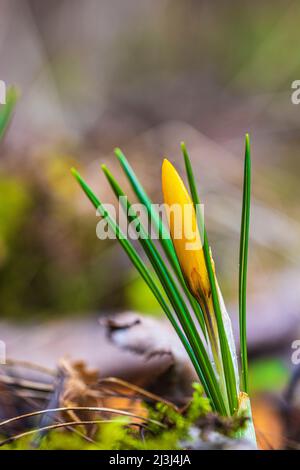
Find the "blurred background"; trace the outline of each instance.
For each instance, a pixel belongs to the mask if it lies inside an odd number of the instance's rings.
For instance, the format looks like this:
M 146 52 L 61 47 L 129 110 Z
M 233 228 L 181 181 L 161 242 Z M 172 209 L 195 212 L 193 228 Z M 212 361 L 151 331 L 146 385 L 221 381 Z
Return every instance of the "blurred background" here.
M 251 135 L 253 166 L 253 194 L 249 272 L 249 340 L 251 357 L 256 358 L 252 368 L 253 382 L 257 388 L 283 389 L 294 366 L 291 362 L 291 342 L 300 338 L 300 221 L 299 149 L 300 139 L 300 107 L 291 103 L 291 83 L 300 77 L 299 33 L 300 5 L 297 1 L 260 1 L 138 0 L 54 0 L 47 2 L 35 0 L 0 0 L 0 78 L 20 88 L 21 96 L 11 126 L 1 147 L 0 162 L 0 314 L 3 321 L 28 322 L 81 317 L 130 310 L 158 316 L 163 314 L 116 242 L 100 242 L 96 237 L 96 215 L 70 175 L 69 168 L 74 165 L 80 170 L 104 202 L 112 202 L 113 198 L 100 169 L 100 163 L 105 162 L 131 194 L 123 175 L 113 155 L 113 147 L 120 146 L 156 203 L 162 201 L 160 176 L 162 157 L 167 156 L 181 170 L 180 141 L 184 140 L 188 146 L 197 176 L 219 280 L 232 316 L 236 319 L 239 239 L 243 168 L 244 136 L 247 131 Z

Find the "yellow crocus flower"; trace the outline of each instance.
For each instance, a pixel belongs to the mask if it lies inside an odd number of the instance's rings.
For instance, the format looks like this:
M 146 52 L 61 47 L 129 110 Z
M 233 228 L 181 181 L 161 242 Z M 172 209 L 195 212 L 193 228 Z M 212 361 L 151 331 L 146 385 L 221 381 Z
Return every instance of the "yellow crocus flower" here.
M 162 187 L 164 199 L 170 231 L 176 253 L 186 282 L 191 292 L 201 305 L 204 314 L 206 325 L 210 339 L 213 353 L 217 362 L 219 354 L 218 333 L 213 306 L 210 283 L 206 266 L 204 254 L 197 222 L 196 214 L 192 200 L 180 176 L 172 164 L 165 158 L 162 167 Z
M 211 294 L 210 284 L 206 267 L 203 249 L 197 224 L 196 215 L 193 203 L 181 178 L 172 164 L 165 158 L 162 167 L 162 187 L 164 199 L 168 214 L 168 221 L 174 246 L 181 268 L 187 283 L 193 295 L 198 298 L 200 291 L 205 298 L 209 298 Z

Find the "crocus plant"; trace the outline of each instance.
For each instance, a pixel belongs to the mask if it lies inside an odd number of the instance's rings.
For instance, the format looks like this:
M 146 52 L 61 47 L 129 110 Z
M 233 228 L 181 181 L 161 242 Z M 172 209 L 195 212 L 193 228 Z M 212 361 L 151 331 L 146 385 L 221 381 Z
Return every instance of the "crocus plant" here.
M 241 435 L 256 443 L 248 391 L 247 345 L 246 338 L 246 294 L 250 204 L 250 189 L 251 169 L 249 135 L 246 135 L 246 143 L 244 169 L 244 183 L 241 226 L 240 249 L 239 284 L 240 361 L 241 373 L 239 377 L 238 360 L 230 321 L 217 279 L 213 260 L 191 163 L 185 144 L 181 145 L 189 185 L 190 193 L 173 165 L 165 159 L 162 166 L 162 187 L 165 205 L 168 209 L 166 224 L 148 196 L 126 158 L 119 148 L 115 153 L 139 201 L 144 207 L 151 220 L 165 256 L 162 255 L 138 213 L 128 199 L 117 181 L 104 164 L 102 169 L 113 191 L 120 201 L 130 223 L 139 235 L 138 239 L 151 266 L 145 262 L 119 225 L 76 170 L 72 169 L 73 174 L 98 212 L 106 221 L 127 254 L 154 295 L 174 328 L 190 359 L 214 411 L 223 416 L 246 414 L 248 418 L 247 426 Z M 174 207 L 181 209 L 180 217 L 174 217 L 179 211 L 171 211 Z

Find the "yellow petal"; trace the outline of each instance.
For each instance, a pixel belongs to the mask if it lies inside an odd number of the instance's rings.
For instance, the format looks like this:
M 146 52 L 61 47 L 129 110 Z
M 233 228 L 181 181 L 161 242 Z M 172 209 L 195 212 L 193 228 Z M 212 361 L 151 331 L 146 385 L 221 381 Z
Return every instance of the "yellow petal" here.
M 201 296 L 208 299 L 211 293 L 209 280 L 202 246 L 193 203 L 183 182 L 173 165 L 165 158 L 162 167 L 162 187 L 165 205 L 166 205 L 168 222 L 175 250 L 183 273 L 187 283 L 192 293 L 197 297 Z

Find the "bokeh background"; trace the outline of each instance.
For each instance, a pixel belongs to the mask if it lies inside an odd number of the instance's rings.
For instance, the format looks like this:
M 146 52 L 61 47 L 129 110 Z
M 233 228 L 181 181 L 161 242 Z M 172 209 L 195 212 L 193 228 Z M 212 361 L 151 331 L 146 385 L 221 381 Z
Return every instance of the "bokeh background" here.
M 291 342 L 299 338 L 300 300 L 300 188 L 299 181 L 300 107 L 291 103 L 291 83 L 300 77 L 299 33 L 300 5 L 297 1 L 269 1 L 131 0 L 54 0 L 46 2 L 35 0 L 0 0 L 0 78 L 20 88 L 21 96 L 9 132 L 1 146 L 0 165 L 0 316 L 6 321 L 22 322 L 100 315 L 129 309 L 158 316 L 162 313 L 116 242 L 99 242 L 95 232 L 97 217 L 69 173 L 69 167 L 76 165 L 105 203 L 114 201 L 100 169 L 100 163 L 105 162 L 131 193 L 113 154 L 114 147 L 120 146 L 155 201 L 161 202 L 160 174 L 162 157 L 166 155 L 182 169 L 179 143 L 183 139 L 189 148 L 197 176 L 220 283 L 234 320 L 237 308 L 238 257 L 244 142 L 244 133 L 249 132 L 251 137 L 253 165 L 253 194 L 249 272 L 249 342 L 251 356 L 259 358 L 253 366 L 256 387 L 282 388 L 286 384 L 288 371 L 293 370 Z

